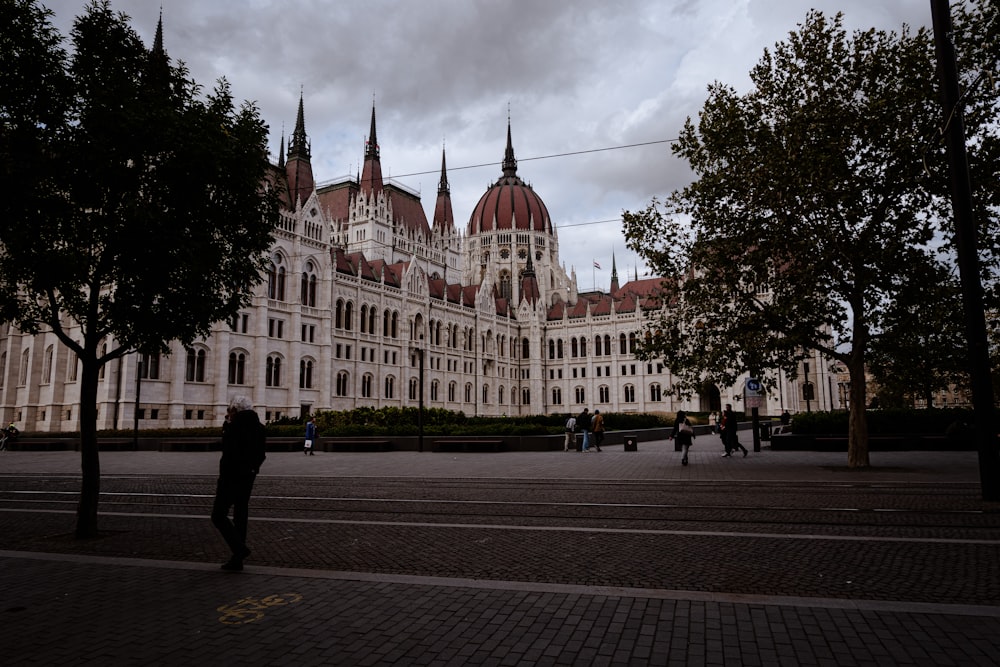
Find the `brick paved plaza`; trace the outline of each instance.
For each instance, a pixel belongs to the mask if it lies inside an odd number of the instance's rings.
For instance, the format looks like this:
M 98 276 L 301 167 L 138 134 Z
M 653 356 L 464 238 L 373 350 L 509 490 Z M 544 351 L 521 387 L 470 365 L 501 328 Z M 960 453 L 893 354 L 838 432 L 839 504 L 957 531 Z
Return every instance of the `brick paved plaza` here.
M 996 664 L 1000 641 L 1000 505 L 981 501 L 976 453 L 912 452 L 872 453 L 872 470 L 848 471 L 845 454 L 761 451 L 744 458 L 722 459 L 714 438 L 699 438 L 687 468 L 667 442 L 640 443 L 638 453 L 608 446 L 601 454 L 550 452 L 451 454 L 410 452 L 270 455 L 254 488 L 249 543 L 254 552 L 241 574 L 221 572 L 227 550 L 208 519 L 218 453 L 103 452 L 100 538 L 83 542 L 72 539 L 80 460 L 76 452 L 5 452 L 0 455 L 0 630 L 5 665 L 101 665 L 474 665 L 793 665 Z

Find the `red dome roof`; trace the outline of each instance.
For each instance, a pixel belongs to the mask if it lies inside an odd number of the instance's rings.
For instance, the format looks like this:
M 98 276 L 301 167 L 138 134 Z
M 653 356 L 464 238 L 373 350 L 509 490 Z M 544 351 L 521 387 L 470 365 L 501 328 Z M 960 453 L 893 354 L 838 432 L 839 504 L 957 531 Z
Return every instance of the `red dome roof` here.
M 485 193 L 474 208 L 469 221 L 466 234 L 470 235 L 499 230 L 512 230 L 539 231 L 552 233 L 551 221 L 545 204 L 529 185 L 525 184 L 516 174 L 516 162 L 513 151 L 509 124 L 508 127 L 507 146 L 503 166 L 503 175 Z

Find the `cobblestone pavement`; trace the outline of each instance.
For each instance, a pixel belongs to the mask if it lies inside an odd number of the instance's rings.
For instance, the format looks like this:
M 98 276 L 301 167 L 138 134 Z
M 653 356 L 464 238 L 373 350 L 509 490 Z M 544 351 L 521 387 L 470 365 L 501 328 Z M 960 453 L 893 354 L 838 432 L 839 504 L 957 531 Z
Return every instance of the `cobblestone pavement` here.
M 226 550 L 208 520 L 218 453 L 103 452 L 100 539 L 72 540 L 80 461 L 77 452 L 0 453 L 0 635 L 4 664 L 61 665 L 283 665 L 521 665 L 858 665 L 995 664 L 1000 651 L 1000 504 L 981 501 L 976 453 L 911 452 L 873 453 L 871 470 L 847 471 L 845 454 L 760 451 L 743 458 L 721 459 L 713 441 L 695 449 L 686 468 L 667 442 L 641 443 L 637 453 L 607 446 L 601 454 L 550 452 L 459 454 L 400 452 L 361 454 L 271 454 L 257 482 L 251 508 L 251 558 L 240 575 L 218 571 Z

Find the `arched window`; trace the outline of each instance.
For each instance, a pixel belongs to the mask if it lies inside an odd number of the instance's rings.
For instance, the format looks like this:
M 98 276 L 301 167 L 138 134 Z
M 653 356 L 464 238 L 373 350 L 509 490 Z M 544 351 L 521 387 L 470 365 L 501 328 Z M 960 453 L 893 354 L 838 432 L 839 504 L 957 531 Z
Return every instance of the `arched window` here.
M 601 356 L 602 352 L 602 340 L 600 335 L 595 337 L 595 356 Z
M 629 352 L 634 353 L 636 349 L 637 345 L 637 335 L 633 332 L 629 334 Z
M 300 362 L 300 378 L 299 387 L 305 389 L 311 389 L 313 385 L 313 361 L 310 359 L 302 359 Z
M 44 354 L 41 381 L 42 383 L 47 384 L 51 382 L 52 365 L 54 353 L 54 346 L 49 345 L 46 349 Z
M 335 306 L 335 314 L 334 325 L 335 329 L 342 329 L 344 325 L 344 307 L 345 305 L 343 299 L 337 299 Z
M 272 257 L 271 263 L 268 268 L 268 298 L 281 301 L 285 300 L 285 284 L 286 272 L 281 255 L 277 254 Z
M 484 384 L 482 388 L 482 404 L 489 404 L 489 385 Z
M 394 398 L 394 376 L 386 376 L 384 383 L 384 398 L 389 399 Z
M 562 339 L 557 339 L 557 356 L 560 360 L 564 357 L 563 348 L 564 347 Z
M 635 403 L 635 389 L 634 385 L 628 384 L 630 385 L 625 385 L 623 393 L 624 397 L 624 402 L 629 403 Z
M 552 390 L 552 401 L 553 405 L 561 405 L 562 401 L 561 388 L 555 386 Z
M 372 394 L 373 376 L 370 374 L 365 374 L 362 379 L 362 388 L 361 393 L 363 398 L 371 398 Z
M 612 354 L 611 349 L 611 339 L 610 335 L 604 335 L 604 355 L 609 356 Z
M 610 391 L 607 385 L 600 386 L 598 391 L 599 395 L 599 402 L 604 403 L 610 403 Z
M 245 353 L 235 351 L 230 353 L 229 357 L 228 374 L 228 383 L 234 385 L 241 385 L 245 384 L 245 377 L 246 357 Z
M 439 396 L 439 381 L 435 379 L 431 382 L 430 391 L 430 401 L 437 401 Z
M 419 381 L 417 377 L 412 377 L 409 382 L 409 387 L 408 394 L 409 400 L 414 401 L 419 400 Z
M 500 296 L 505 299 L 510 300 L 511 298 L 511 277 L 510 273 L 506 271 L 502 271 L 499 278 L 500 282 Z
M 579 356 L 579 346 L 577 338 L 571 338 L 571 357 L 575 358 Z
M 277 355 L 269 355 L 266 361 L 265 385 L 271 387 L 276 387 L 281 386 L 281 357 Z
M 0 387 L 3 387 L 5 382 L 7 359 L 7 353 L 3 351 L 0 355 Z
M 582 337 L 579 339 L 580 347 L 580 357 L 587 357 L 586 346 L 586 338 Z
M 521 395 L 521 401 L 522 405 L 530 405 L 531 402 L 530 397 L 530 389 L 523 387 Z
M 160 356 L 158 353 L 150 354 L 143 353 L 140 358 L 141 365 L 140 376 L 143 379 L 159 379 Z
M 650 401 L 655 402 L 660 402 L 662 399 L 662 390 L 661 385 L 657 383 L 650 384 Z
M 377 332 L 377 312 L 374 306 L 369 309 L 368 318 L 369 318 L 368 325 L 368 329 L 369 333 L 374 334 Z
M 498 388 L 498 404 L 502 405 L 505 404 L 505 387 L 501 384 Z
M 522 341 L 522 349 L 521 356 L 524 361 L 530 359 L 530 341 L 526 336 Z
M 586 404 L 585 392 L 585 388 L 581 386 L 577 386 L 575 389 L 575 400 L 576 404 Z
M 27 385 L 29 355 L 29 351 L 27 348 L 23 350 L 21 357 L 21 362 L 19 372 L 19 385 Z
M 362 305 L 360 315 L 360 333 L 367 333 L 368 315 L 368 305 Z
M 627 354 L 627 339 L 625 334 L 621 333 L 619 337 L 619 349 L 620 347 L 619 354 L 623 355 Z
M 548 342 L 549 351 L 548 358 L 551 359 L 555 359 L 555 342 L 552 338 Z
M 304 268 L 301 279 L 300 292 L 300 300 L 303 305 L 312 307 L 316 307 L 316 282 L 315 267 L 312 261 L 307 261 Z
M 344 397 L 348 395 L 349 374 L 345 371 L 341 371 L 337 374 L 335 386 L 335 392 L 337 396 Z
M 398 338 L 398 312 L 393 311 L 391 319 L 391 338 Z
M 456 400 L 457 382 L 450 382 L 448 386 L 448 402 L 453 402 Z
M 206 351 L 203 349 L 198 349 L 188 348 L 187 353 L 185 376 L 186 381 L 191 382 L 205 382 L 205 377 Z
M 464 398 L 464 403 L 471 403 L 473 396 L 473 386 L 470 382 L 465 385 Z
M 390 333 L 390 327 L 391 319 L 390 310 L 386 309 L 383 315 L 383 337 L 389 338 Z
M 345 304 L 344 319 L 344 329 L 349 331 L 352 330 L 353 324 L 352 325 L 353 315 L 353 303 L 349 301 Z

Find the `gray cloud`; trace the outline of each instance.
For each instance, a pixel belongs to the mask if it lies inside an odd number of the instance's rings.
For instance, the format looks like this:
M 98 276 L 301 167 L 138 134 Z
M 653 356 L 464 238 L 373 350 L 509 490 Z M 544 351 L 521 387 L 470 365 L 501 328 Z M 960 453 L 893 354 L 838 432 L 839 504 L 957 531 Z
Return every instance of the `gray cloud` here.
M 186 62 L 194 78 L 206 88 L 225 75 L 238 99 L 255 100 L 272 131 L 271 148 L 276 154 L 282 130 L 291 131 L 301 89 L 317 180 L 329 180 L 358 170 L 374 98 L 385 174 L 398 175 L 432 172 L 400 179 L 424 193 L 425 209 L 433 209 L 442 144 L 446 145 L 455 214 L 462 226 L 487 185 L 499 176 L 509 110 L 520 175 L 543 197 L 559 231 L 563 263 L 577 268 L 581 287 L 607 286 L 613 247 L 620 272 L 630 275 L 641 262 L 625 248 L 619 222 L 569 227 L 587 222 L 618 219 L 623 209 L 636 210 L 690 181 L 690 170 L 670 154 L 669 143 L 540 160 L 526 158 L 673 139 L 687 117 L 698 116 L 708 83 L 718 80 L 745 91 L 749 71 L 764 51 L 796 29 L 812 6 L 830 15 L 842 10 L 848 29 L 899 29 L 905 21 L 914 26 L 930 25 L 930 7 L 914 0 L 671 0 L 545 0 L 448 0 L 341 2 L 314 0 L 163 0 L 164 44 L 171 58 Z M 160 6 L 147 0 L 113 0 L 112 7 L 131 16 L 134 29 L 151 44 Z M 47 2 L 64 34 L 86 4 L 81 0 Z M 490 168 L 457 169 L 486 162 Z M 603 269 L 591 270 L 595 257 Z

